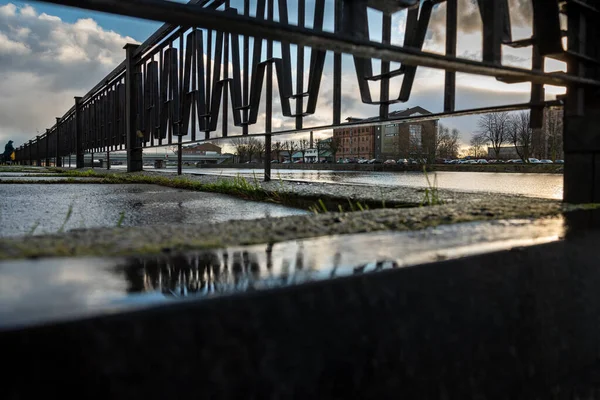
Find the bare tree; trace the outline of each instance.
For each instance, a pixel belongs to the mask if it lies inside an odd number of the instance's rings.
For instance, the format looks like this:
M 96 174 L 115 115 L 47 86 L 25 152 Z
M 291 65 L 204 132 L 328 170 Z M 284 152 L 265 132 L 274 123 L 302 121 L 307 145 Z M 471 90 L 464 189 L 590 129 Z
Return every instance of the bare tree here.
M 284 142 L 284 146 L 287 151 L 289 158 L 290 162 L 293 162 L 293 155 L 298 149 L 298 145 L 295 141 L 291 140 Z
M 498 113 L 485 114 L 479 117 L 478 122 L 478 134 L 485 138 L 487 142 L 489 142 L 494 150 L 497 159 L 500 158 L 500 149 L 502 145 L 508 142 L 508 132 L 510 116 L 507 112 L 502 112 Z
M 530 126 L 530 114 L 528 111 L 524 111 L 511 115 L 509 118 L 508 130 L 510 142 L 513 144 L 518 155 L 524 162 L 528 162 L 533 152 L 533 131 Z
M 341 141 L 340 137 L 332 136 L 330 141 L 329 142 L 328 149 L 331 154 L 332 154 L 333 162 L 335 163 L 337 159 L 336 156 L 341 146 Z
M 468 153 L 471 157 L 478 158 L 485 154 L 485 147 L 488 143 L 488 139 L 484 136 L 480 134 L 474 134 L 471 139 L 470 142 L 471 147 L 469 148 Z M 495 153 L 498 154 L 500 153 Z
M 238 157 L 238 162 L 240 163 L 244 162 L 245 157 L 248 155 L 248 142 L 249 138 L 247 137 L 237 137 L 233 139 L 232 139 L 230 143 L 231 143 L 235 150 L 235 153 Z
M 304 164 L 306 162 L 305 155 L 306 152 L 309 147 L 310 143 L 309 140 L 305 139 L 300 139 L 298 145 L 299 143 L 299 149 L 302 154 L 302 159 Z
M 254 137 L 250 137 L 249 139 L 248 137 L 248 143 L 247 152 L 249 157 L 249 161 L 253 161 L 254 157 L 254 155 L 257 155 L 259 159 L 262 159 L 262 155 L 264 152 L 265 147 L 264 142 L 263 140 Z
M 275 153 L 276 160 L 279 161 L 280 161 L 280 153 L 284 148 L 284 144 L 280 141 L 276 141 L 272 143 L 272 152 Z
M 459 140 L 460 134 L 457 129 L 453 129 L 452 131 L 447 127 L 440 124 L 438 133 L 435 144 L 437 157 L 445 159 L 452 159 L 457 158 L 459 150 Z
M 554 161 L 563 157 L 563 111 L 559 109 L 547 109 L 545 112 L 545 131 L 548 141 L 548 156 Z
M 315 142 L 315 146 L 317 150 L 317 157 L 316 162 L 319 163 L 321 162 L 321 157 L 320 159 L 321 153 L 322 148 L 323 150 L 323 140 L 321 139 L 316 139 Z

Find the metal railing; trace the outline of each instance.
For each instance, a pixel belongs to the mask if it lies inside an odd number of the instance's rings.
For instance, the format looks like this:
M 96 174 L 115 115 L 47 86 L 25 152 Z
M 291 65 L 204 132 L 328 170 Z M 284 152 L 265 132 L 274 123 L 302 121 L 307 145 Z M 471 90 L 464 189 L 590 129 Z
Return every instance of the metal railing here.
M 160 21 L 167 23 L 140 46 L 126 45 L 126 60 L 71 108 L 48 132 L 18 148 L 16 154 L 18 162 L 38 162 L 54 158 L 58 166 L 61 157 L 75 153 L 78 167 L 83 166 L 83 153 L 128 150 L 128 171 L 141 170 L 141 148 L 186 143 L 248 135 L 264 135 L 267 149 L 264 178 L 270 178 L 269 152 L 272 135 L 333 128 L 342 125 L 342 99 L 346 82 L 342 82 L 342 54 L 352 55 L 360 101 L 379 108 L 379 123 L 417 121 L 424 116 L 393 119 L 389 117 L 390 105 L 410 100 L 418 66 L 444 70 L 443 111 L 432 116 L 437 118 L 530 108 L 532 129 L 542 129 L 545 106 L 544 85 L 566 86 L 565 107 L 565 200 L 573 202 L 600 202 L 600 139 L 595 132 L 600 112 L 596 94 L 600 87 L 599 31 L 594 22 L 600 15 L 596 2 L 581 0 L 531 0 L 533 37 L 522 40 L 513 40 L 510 25 L 512 9 L 508 0 L 477 0 L 482 23 L 482 61 L 457 57 L 458 0 L 315 0 L 309 11 L 304 0 L 198 0 L 185 4 L 161 0 L 45 0 L 52 3 Z M 456 110 L 456 72 L 495 77 L 504 83 L 531 82 L 530 101 L 526 103 L 467 110 Z M 435 7 L 446 7 L 445 55 L 422 51 Z M 502 46 L 532 47 L 532 69 L 503 65 Z M 406 12 L 406 21 L 401 44 L 392 43 L 392 17 L 400 12 Z M 544 72 L 546 57 L 566 62 L 568 72 Z M 330 125 L 314 120 L 322 101 L 331 105 Z M 274 111 L 280 114 L 278 120 L 291 121 L 274 130 Z M 370 24 L 369 9 L 379 12 L 376 25 Z M 393 95 L 390 84 L 401 80 L 400 91 Z M 374 74 L 372 60 L 380 60 L 380 73 Z M 309 69 L 305 71 L 305 49 L 310 50 Z M 278 92 L 279 106 L 274 110 L 274 92 Z M 325 76 L 332 90 L 322 90 Z M 566 16 L 567 26 L 561 26 L 561 14 Z M 401 65 L 392 70 L 392 62 Z M 305 19 L 308 10 L 313 17 Z M 291 21 L 296 13 L 297 23 Z

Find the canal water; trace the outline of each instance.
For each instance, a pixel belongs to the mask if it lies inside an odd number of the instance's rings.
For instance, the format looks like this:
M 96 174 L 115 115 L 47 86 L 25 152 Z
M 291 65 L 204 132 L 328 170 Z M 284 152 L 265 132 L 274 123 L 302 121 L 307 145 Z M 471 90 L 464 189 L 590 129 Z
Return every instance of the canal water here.
M 562 174 L 515 173 L 459 172 L 440 171 L 430 173 L 430 179 L 437 177 L 438 188 L 471 192 L 476 191 L 522 195 L 532 197 L 555 199 L 562 199 L 563 193 L 563 178 Z M 349 171 L 304 170 L 272 169 L 272 179 L 296 180 L 335 183 L 367 185 L 394 186 L 427 187 L 427 181 L 423 172 L 383 172 Z M 263 177 L 263 169 L 199 168 L 183 169 L 184 173 L 234 176 L 238 174 L 247 177 Z M 163 169 L 158 171 L 173 172 L 173 169 Z
M 189 191 L 144 184 L 118 185 L 96 184 L 24 184 L 0 184 L 0 237 L 34 234 L 53 233 L 81 228 L 153 225 L 180 223 L 187 224 L 206 224 L 238 219 L 254 219 L 268 217 L 277 217 L 304 214 L 308 212 L 302 210 L 269 203 L 247 201 L 221 194 Z

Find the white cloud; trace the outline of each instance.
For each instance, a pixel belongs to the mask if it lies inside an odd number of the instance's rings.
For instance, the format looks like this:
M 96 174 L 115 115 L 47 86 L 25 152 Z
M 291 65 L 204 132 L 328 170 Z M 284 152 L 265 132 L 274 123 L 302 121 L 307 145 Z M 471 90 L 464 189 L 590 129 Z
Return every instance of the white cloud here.
M 0 32 L 0 55 L 15 55 L 15 56 L 28 54 L 32 51 L 23 43 L 9 39 L 6 35 Z
M 0 7 L 0 15 L 7 16 L 14 16 L 16 13 L 17 8 L 14 4 L 10 3 Z
M 39 15 L 33 7 L 29 6 L 18 7 L 11 3 L 0 7 L 0 94 L 0 144 L 13 139 L 17 145 L 35 136 L 37 131 L 42 132 L 53 124 L 55 117 L 63 115 L 74 103 L 73 97 L 83 95 L 124 59 L 123 45 L 136 40 L 103 29 L 91 18 L 82 19 L 74 23 L 64 22 L 58 17 L 43 13 Z
M 20 9 L 20 15 L 24 17 L 35 17 L 38 15 L 37 14 L 35 10 L 32 6 L 26 5 Z

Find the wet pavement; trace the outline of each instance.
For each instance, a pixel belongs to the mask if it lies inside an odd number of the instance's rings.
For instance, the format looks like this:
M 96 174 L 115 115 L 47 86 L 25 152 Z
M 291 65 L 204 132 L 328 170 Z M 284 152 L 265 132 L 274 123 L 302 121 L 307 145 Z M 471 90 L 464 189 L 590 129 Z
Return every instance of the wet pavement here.
M 525 173 L 505 173 L 437 171 L 429 174 L 431 180 L 437 176 L 437 185 L 440 189 L 497 193 L 501 193 L 531 197 L 554 199 L 562 199 L 563 193 L 563 176 L 559 174 Z M 277 169 L 273 166 L 272 175 L 273 179 L 296 180 L 303 181 L 376 186 L 400 186 L 424 188 L 428 186 L 427 180 L 423 172 L 380 172 L 358 171 L 304 170 Z M 260 169 L 248 169 L 216 168 L 196 169 L 183 169 L 183 173 L 194 174 L 207 174 L 229 176 L 239 175 L 251 178 L 255 176 L 261 178 L 264 171 Z M 157 170 L 152 171 L 173 172 L 169 169 Z
M 274 204 L 247 201 L 221 194 L 188 191 L 144 184 L 115 185 L 101 184 L 24 184 L 0 184 L 0 238 L 19 235 L 53 233 L 85 228 L 174 224 L 206 224 L 238 219 L 251 219 L 306 214 L 306 211 Z
M 136 309 L 187 298 L 203 298 L 289 286 L 307 282 L 410 266 L 482 253 L 557 241 L 565 234 L 564 218 L 556 217 L 537 220 L 513 220 L 449 225 L 412 232 L 382 232 L 378 233 L 334 236 L 261 245 L 232 247 L 223 249 L 156 256 L 117 258 L 72 258 L 13 261 L 0 263 L 0 328 L 10 327 Z

